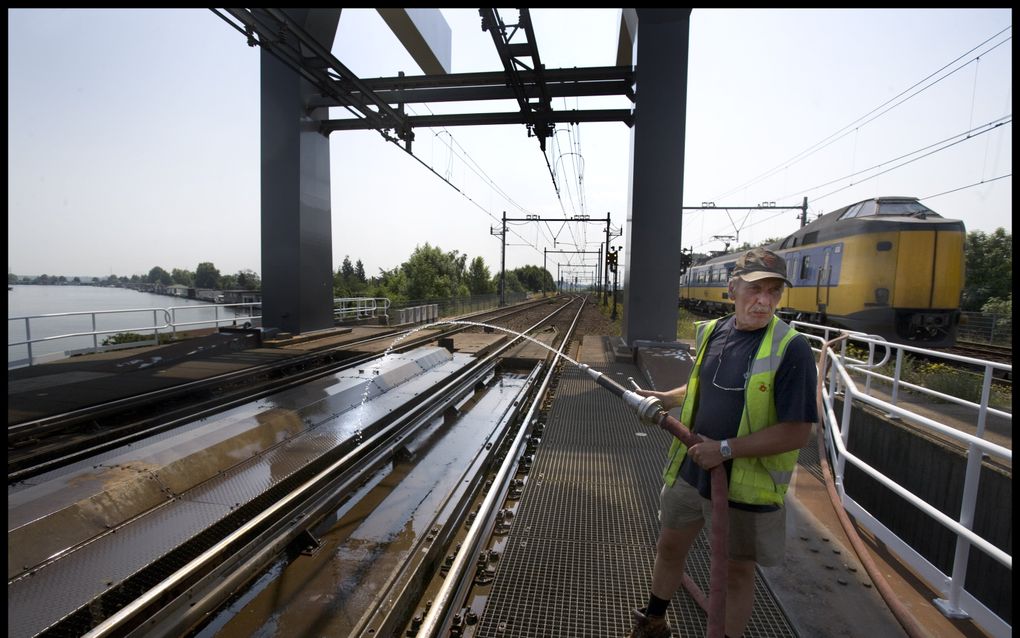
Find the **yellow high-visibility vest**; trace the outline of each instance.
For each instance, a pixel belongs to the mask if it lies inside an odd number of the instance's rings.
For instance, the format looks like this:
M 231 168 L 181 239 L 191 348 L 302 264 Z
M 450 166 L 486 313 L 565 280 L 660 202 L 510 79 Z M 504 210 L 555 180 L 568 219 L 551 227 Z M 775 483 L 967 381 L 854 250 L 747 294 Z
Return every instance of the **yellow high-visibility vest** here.
M 771 320 L 753 361 L 749 377 L 746 382 L 744 408 L 738 430 L 737 437 L 744 436 L 775 424 L 778 420 L 774 398 L 775 375 L 789 342 L 799 334 L 786 323 L 774 316 Z M 750 458 L 743 457 L 733 459 L 729 484 L 729 500 L 754 505 L 781 505 L 790 482 L 799 453 L 799 449 L 769 456 Z M 707 347 L 709 336 L 721 319 L 697 323 L 695 363 L 688 382 L 687 393 L 682 406 L 681 421 L 689 427 L 696 412 L 700 370 Z M 662 478 L 671 487 L 676 481 L 680 466 L 687 452 L 687 446 L 677 439 L 673 439 Z

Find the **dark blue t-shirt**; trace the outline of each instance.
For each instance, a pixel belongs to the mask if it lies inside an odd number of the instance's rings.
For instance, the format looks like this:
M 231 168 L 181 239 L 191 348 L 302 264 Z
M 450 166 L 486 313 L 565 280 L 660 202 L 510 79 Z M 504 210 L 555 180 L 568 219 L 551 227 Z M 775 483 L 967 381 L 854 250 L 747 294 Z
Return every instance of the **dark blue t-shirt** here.
M 768 328 L 751 331 L 736 330 L 733 315 L 720 320 L 710 335 L 699 376 L 697 407 L 693 424 L 687 424 L 693 432 L 714 440 L 734 439 L 737 435 L 745 401 L 745 387 L 754 357 Z M 776 374 L 773 391 L 778 422 L 818 422 L 816 398 L 817 371 L 813 353 L 806 338 L 794 338 L 789 342 Z M 697 488 L 703 497 L 711 498 L 710 474 L 686 456 L 680 469 L 680 477 Z M 730 501 L 731 507 L 753 511 L 772 511 L 779 507 L 768 505 L 751 505 Z M 728 480 L 732 465 L 731 460 L 724 463 Z

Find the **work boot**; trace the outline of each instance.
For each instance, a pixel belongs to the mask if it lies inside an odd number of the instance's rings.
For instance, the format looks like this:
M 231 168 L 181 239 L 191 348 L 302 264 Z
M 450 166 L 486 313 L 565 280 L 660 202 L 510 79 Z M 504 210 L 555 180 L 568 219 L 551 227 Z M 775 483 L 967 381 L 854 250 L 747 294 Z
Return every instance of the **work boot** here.
M 670 638 L 672 634 L 668 623 L 664 617 L 646 616 L 644 608 L 633 610 L 635 624 L 629 638 Z

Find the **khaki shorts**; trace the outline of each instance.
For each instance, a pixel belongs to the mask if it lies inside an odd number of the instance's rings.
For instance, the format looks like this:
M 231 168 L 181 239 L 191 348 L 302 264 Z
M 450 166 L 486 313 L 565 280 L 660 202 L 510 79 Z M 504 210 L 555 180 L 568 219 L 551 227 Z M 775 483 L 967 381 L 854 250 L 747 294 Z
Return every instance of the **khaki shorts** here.
M 783 508 L 769 512 L 752 512 L 729 507 L 729 558 L 733 560 L 752 560 L 763 566 L 775 566 L 782 562 L 785 551 L 786 525 L 786 512 Z M 701 496 L 698 490 L 679 477 L 671 488 L 664 484 L 660 496 L 659 520 L 662 526 L 671 529 L 680 529 L 699 522 L 705 522 L 710 539 L 712 501 Z

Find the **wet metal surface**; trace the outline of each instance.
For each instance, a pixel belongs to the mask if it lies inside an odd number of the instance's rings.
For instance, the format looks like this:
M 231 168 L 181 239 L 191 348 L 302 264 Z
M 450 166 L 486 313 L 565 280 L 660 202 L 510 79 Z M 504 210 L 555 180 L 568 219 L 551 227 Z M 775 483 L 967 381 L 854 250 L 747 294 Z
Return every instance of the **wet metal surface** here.
M 338 373 L 256 402 L 260 409 L 252 413 L 244 407 L 233 409 L 150 444 L 123 448 L 96 465 L 78 464 L 73 471 L 54 472 L 47 478 L 9 489 L 8 548 L 10 577 L 27 570 L 8 585 L 9 636 L 31 636 L 222 519 L 225 515 L 306 467 L 311 462 L 342 443 L 360 437 L 362 429 L 469 363 L 470 357 L 455 357 L 440 348 L 424 348 L 376 362 L 374 367 Z M 61 559 L 39 564 L 48 558 L 59 555 Z
M 524 381 L 519 377 L 504 377 L 464 408 L 461 417 L 443 422 L 441 418 L 427 435 L 428 444 L 417 448 L 417 456 L 408 462 L 398 462 L 375 478 L 352 505 L 350 501 L 336 516 L 334 525 L 321 531 L 320 546 L 313 555 L 299 557 L 260 584 L 259 592 L 224 613 L 228 620 L 218 619 L 199 635 L 206 637 L 274 636 L 278 637 L 331 635 L 348 636 L 356 627 L 365 625 L 385 587 L 415 551 L 425 551 L 429 529 L 438 524 L 436 517 L 464 481 L 473 460 L 492 438 L 495 427 L 517 395 Z

